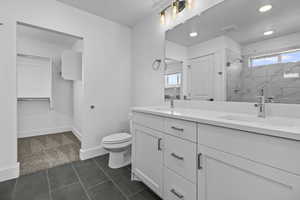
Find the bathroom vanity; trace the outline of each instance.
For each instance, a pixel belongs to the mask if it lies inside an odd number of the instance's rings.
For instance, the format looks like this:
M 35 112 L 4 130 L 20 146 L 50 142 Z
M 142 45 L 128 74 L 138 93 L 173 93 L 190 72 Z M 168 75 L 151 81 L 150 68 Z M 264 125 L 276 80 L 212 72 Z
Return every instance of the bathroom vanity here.
M 297 120 L 275 117 L 262 119 L 255 116 L 196 109 L 171 109 L 159 107 L 132 108 L 132 125 L 131 130 L 133 135 L 132 156 L 132 175 L 134 179 L 142 181 L 164 200 L 239 200 L 243 199 L 260 200 L 300 200 L 300 126 Z

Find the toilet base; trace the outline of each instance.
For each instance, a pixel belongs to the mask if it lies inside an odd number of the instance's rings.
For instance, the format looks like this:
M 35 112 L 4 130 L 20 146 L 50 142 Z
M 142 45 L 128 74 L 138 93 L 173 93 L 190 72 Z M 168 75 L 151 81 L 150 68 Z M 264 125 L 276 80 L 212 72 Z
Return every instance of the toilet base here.
M 113 169 L 115 169 L 123 167 L 129 165 L 131 162 L 131 149 L 129 148 L 124 151 L 120 152 L 109 152 L 109 161 L 108 166 Z

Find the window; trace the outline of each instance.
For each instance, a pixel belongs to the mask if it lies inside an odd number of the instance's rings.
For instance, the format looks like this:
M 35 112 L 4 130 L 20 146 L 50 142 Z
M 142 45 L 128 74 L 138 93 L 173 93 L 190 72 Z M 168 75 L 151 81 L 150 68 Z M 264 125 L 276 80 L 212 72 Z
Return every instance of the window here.
M 248 66 L 253 67 L 257 67 L 275 64 L 286 63 L 300 62 L 300 50 L 298 49 L 296 50 L 292 50 L 278 53 L 271 55 L 265 56 L 261 56 L 250 58 L 249 63 L 251 64 Z
M 179 87 L 181 84 L 181 73 L 174 73 L 176 74 L 171 74 L 165 75 L 165 84 L 166 88 L 173 87 Z

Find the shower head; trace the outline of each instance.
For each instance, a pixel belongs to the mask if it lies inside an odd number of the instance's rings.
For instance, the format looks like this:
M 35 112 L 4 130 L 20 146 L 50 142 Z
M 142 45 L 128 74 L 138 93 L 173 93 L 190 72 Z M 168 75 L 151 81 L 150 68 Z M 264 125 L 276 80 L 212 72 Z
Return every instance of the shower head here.
M 233 64 L 235 63 L 239 63 L 242 64 L 243 63 L 243 59 L 239 58 L 236 59 L 232 61 L 228 61 L 226 64 L 227 67 L 229 67 Z

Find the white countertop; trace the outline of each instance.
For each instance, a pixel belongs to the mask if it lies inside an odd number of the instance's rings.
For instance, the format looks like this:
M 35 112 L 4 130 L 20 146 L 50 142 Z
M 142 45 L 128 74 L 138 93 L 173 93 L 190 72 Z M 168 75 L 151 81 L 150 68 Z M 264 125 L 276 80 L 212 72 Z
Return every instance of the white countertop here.
M 236 113 L 231 113 L 219 111 L 180 108 L 176 108 L 172 110 L 167 107 L 136 107 L 131 109 L 134 112 L 138 112 L 151 114 L 165 117 L 185 120 L 190 121 L 218 126 L 246 131 L 267 135 L 284 138 L 300 141 L 300 118 L 291 118 L 268 116 L 265 118 L 259 118 L 254 115 L 248 115 Z

